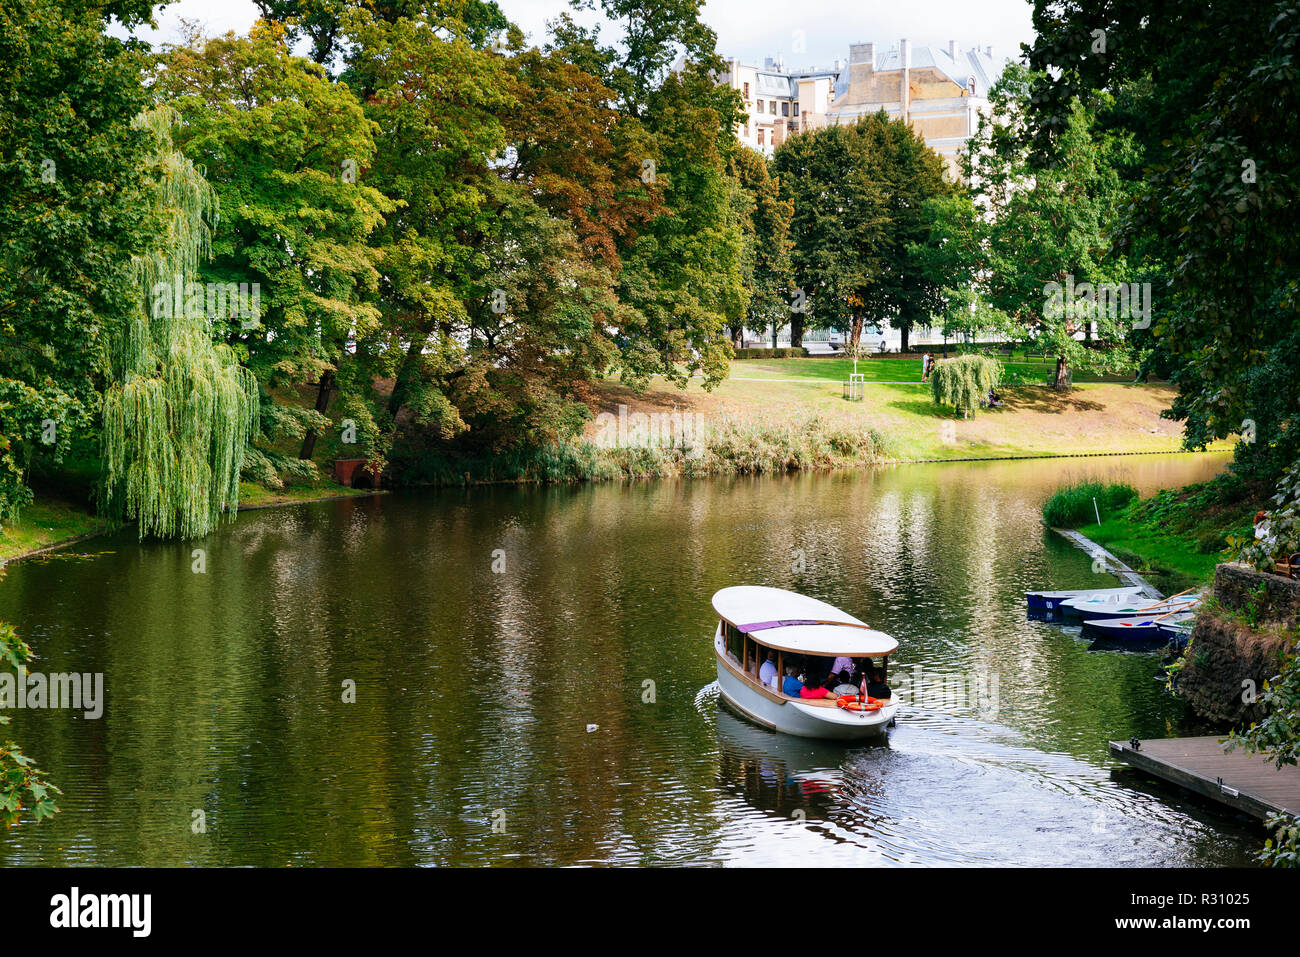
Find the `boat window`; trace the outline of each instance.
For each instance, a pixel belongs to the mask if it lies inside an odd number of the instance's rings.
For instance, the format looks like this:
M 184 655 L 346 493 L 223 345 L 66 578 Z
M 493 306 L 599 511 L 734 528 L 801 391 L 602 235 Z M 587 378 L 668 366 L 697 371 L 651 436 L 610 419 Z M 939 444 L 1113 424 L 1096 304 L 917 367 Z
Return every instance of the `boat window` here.
M 743 636 L 735 626 L 724 621 L 723 626 L 724 639 L 728 653 L 738 662 L 743 662 L 744 646 Z

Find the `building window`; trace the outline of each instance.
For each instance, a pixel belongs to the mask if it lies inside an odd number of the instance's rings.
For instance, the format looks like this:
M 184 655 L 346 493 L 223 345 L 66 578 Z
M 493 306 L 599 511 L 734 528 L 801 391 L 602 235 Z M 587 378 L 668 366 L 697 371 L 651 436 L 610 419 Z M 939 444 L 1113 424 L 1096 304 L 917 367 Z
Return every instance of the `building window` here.
M 757 133 L 757 141 L 759 146 L 764 145 L 764 130 L 760 128 Z
M 777 106 L 776 101 L 769 101 L 769 114 L 775 116 L 777 111 Z
M 781 106 L 782 108 L 782 116 L 786 117 L 790 116 L 790 104 L 787 102 L 782 102 Z
M 795 101 L 793 108 L 793 115 L 797 117 L 800 115 L 799 102 Z
M 764 109 L 764 101 L 760 98 L 757 102 L 757 112 L 762 113 Z
M 750 86 L 748 82 L 743 83 L 743 93 L 745 101 L 748 102 L 750 95 Z

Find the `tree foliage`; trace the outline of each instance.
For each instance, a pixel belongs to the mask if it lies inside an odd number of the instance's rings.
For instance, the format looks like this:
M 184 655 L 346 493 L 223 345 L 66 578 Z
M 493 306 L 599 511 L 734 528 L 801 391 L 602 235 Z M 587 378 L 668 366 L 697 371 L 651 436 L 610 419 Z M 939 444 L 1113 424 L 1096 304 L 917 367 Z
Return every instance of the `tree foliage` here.
M 133 261 L 130 280 L 118 294 L 135 304 L 130 320 L 111 335 L 102 424 L 102 498 L 109 519 L 136 518 L 140 535 L 189 538 L 204 535 L 224 516 L 233 517 L 239 498 L 239 477 L 246 447 L 256 428 L 258 403 L 256 380 L 228 345 L 214 341 L 206 313 L 206 297 L 196 278 L 200 257 L 207 252 L 217 196 L 192 163 L 174 148 L 170 134 L 178 114 L 166 107 L 143 114 L 137 122 L 150 133 L 155 149 L 151 164 L 157 175 L 150 192 L 160 224 L 158 245 Z
M 986 401 L 990 391 L 996 388 L 1001 380 L 1002 372 L 1002 362 L 992 357 L 973 353 L 936 362 L 931 373 L 931 387 L 934 400 L 937 404 L 950 406 L 966 417 L 973 416 L 982 401 Z
M 61 793 L 59 789 L 45 779 L 43 771 L 26 756 L 15 742 L 0 736 L 0 820 L 8 829 L 29 814 L 35 822 L 50 817 L 58 811 L 53 795 Z M 33 657 L 30 648 L 18 635 L 10 624 L 0 621 L 0 675 L 22 681 L 24 670 Z M 0 727 L 9 724 L 9 716 L 0 715 Z
M 855 125 L 822 127 L 788 139 L 775 152 L 773 166 L 780 179 L 783 196 L 793 202 L 794 271 L 796 284 L 806 293 L 817 323 L 849 329 L 851 349 L 857 349 L 865 325 L 889 322 L 902 331 L 904 348 L 911 329 L 937 311 L 939 287 L 908 253 L 909 247 L 928 240 L 930 225 L 923 210 L 926 200 L 950 194 L 954 187 L 944 179 L 942 159 L 902 120 L 890 120 L 883 111 L 863 117 Z
M 137 199 L 147 174 L 147 134 L 129 122 L 147 103 L 141 77 L 145 61 L 140 47 L 105 34 L 105 18 L 113 13 L 132 23 L 147 13 L 149 4 L 63 4 L 36 0 L 0 7 L 0 169 L 0 453 L 0 525 L 10 520 L 32 496 L 25 482 L 34 460 L 58 463 L 74 433 L 92 428 L 99 415 L 103 371 L 111 332 L 127 321 L 133 304 L 117 294 L 129 280 L 130 260 L 144 249 L 148 234 L 147 216 Z
M 1128 332 L 1150 319 L 1138 314 L 1143 308 L 1143 285 L 1151 275 L 1135 271 L 1112 247 L 1111 237 L 1125 192 L 1117 168 L 1132 150 L 1126 138 L 1102 133 L 1093 114 L 1077 99 L 1068 104 L 1050 165 L 1034 167 L 1028 143 L 1029 97 L 1036 78 L 1024 65 L 1011 63 L 990 91 L 990 113 L 982 116 L 962 162 L 965 178 L 971 183 L 975 204 L 984 216 L 986 263 L 979 282 L 990 306 L 1014 320 L 1021 336 L 1057 358 L 1056 386 L 1068 387 L 1072 369 L 1111 371 L 1132 366 Z M 1096 295 L 1101 287 L 1116 288 L 1115 303 Z
M 1135 139 L 1140 157 L 1130 174 L 1134 194 L 1117 234 L 1123 249 L 1161 266 L 1161 305 L 1150 330 L 1149 370 L 1169 376 L 1179 392 L 1169 416 L 1185 422 L 1185 443 L 1194 448 L 1241 431 L 1247 419 L 1257 440 L 1239 445 L 1234 466 L 1245 475 L 1275 478 L 1300 454 L 1299 324 L 1300 254 L 1293 239 L 1300 159 L 1295 58 L 1300 42 L 1300 6 L 1290 0 L 1253 0 L 1165 6 L 1157 17 L 1140 0 L 1121 0 L 1102 6 L 1079 2 L 1035 4 L 1034 22 L 1039 35 L 1029 55 L 1035 74 L 1031 123 L 1036 162 L 1048 163 L 1068 123 L 1067 105 L 1076 99 L 1101 105 L 1103 122 Z M 1094 52 L 1096 30 L 1105 37 L 1105 53 Z

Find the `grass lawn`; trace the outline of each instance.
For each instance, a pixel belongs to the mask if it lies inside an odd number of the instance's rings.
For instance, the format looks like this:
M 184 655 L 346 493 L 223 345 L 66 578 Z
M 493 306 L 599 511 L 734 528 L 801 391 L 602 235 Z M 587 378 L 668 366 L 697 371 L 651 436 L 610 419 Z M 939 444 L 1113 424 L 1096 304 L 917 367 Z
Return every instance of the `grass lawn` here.
M 853 360 L 848 358 L 733 359 L 730 374 L 735 379 L 789 379 L 844 382 L 854 370 Z M 913 358 L 871 358 L 858 360 L 857 371 L 865 376 L 867 382 L 920 382 L 920 360 Z M 999 356 L 1007 373 L 1019 376 L 1022 381 L 1046 383 L 1055 371 L 1055 361 L 1043 361 L 1036 358 L 1017 358 L 1011 361 Z M 1105 381 L 1111 382 L 1130 381 L 1123 377 L 1109 376 L 1101 377 L 1078 374 L 1074 378 L 1077 383 Z
M 1220 552 L 1205 553 L 1199 550 L 1194 540 L 1135 523 L 1125 517 L 1104 520 L 1100 526 L 1094 523 L 1077 529 L 1080 533 L 1109 550 L 1136 570 L 1154 575 L 1157 579 L 1153 583 L 1166 594 L 1173 594 L 1188 587 L 1207 583 L 1213 578 L 1215 566 L 1226 559 Z
M 372 495 L 376 491 L 366 488 L 351 488 L 328 481 L 323 481 L 316 485 L 287 486 L 279 490 L 270 490 L 260 485 L 241 481 L 239 505 L 241 509 L 265 507 L 275 505 L 316 501 L 331 498 Z
M 918 383 L 891 384 L 877 380 L 866 383 L 863 402 L 849 402 L 843 398 L 841 382 L 832 376 L 803 378 L 793 382 L 772 380 L 796 377 L 785 374 L 755 381 L 750 378 L 726 380 L 710 394 L 693 381 L 684 391 L 659 379 L 640 397 L 611 379 L 599 385 L 595 412 L 616 412 L 621 403 L 634 412 L 694 412 L 706 415 L 767 422 L 803 421 L 812 415 L 876 428 L 887 438 L 892 457 L 899 460 L 1179 451 L 1181 447 L 1181 424 L 1159 417 L 1175 396 L 1168 385 L 1082 384 L 1065 394 L 1037 385 L 1002 389 L 1005 407 L 980 411 L 970 420 L 955 419 L 951 410 L 935 405 L 928 386 Z M 737 360 L 733 370 L 764 366 L 782 369 L 851 367 L 851 361 L 829 359 Z M 919 378 L 918 365 L 910 360 L 871 360 L 859 366 L 878 364 L 886 376 L 889 362 L 913 366 L 913 378 Z M 1228 449 L 1231 443 L 1219 443 L 1215 448 Z

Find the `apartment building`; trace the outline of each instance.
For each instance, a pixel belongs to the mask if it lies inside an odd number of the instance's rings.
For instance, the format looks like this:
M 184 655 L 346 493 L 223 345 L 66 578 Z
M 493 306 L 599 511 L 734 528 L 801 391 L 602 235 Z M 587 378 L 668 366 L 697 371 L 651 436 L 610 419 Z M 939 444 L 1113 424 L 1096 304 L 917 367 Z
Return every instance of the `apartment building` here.
M 903 38 L 895 46 L 877 51 L 875 43 L 852 44 L 848 64 L 838 61 L 828 70 L 788 71 L 780 58 L 768 58 L 762 68 L 730 60 L 721 81 L 743 94 L 747 119 L 736 130 L 739 141 L 768 155 L 790 135 L 827 125 L 855 122 L 860 116 L 883 109 L 888 115 L 907 121 L 946 162 L 954 180 L 958 174 L 957 158 L 967 139 L 974 133 L 980 114 L 988 109 L 988 89 L 1000 73 L 1005 60 L 994 61 L 992 47 L 959 50 L 954 40 L 945 47 L 913 46 Z
M 988 110 L 988 90 L 1001 72 L 1002 64 L 994 61 L 992 47 L 959 50 L 954 40 L 945 48 L 922 46 L 913 48 L 908 39 L 901 39 L 895 47 L 878 53 L 871 42 L 851 45 L 846 88 L 827 112 L 826 123 L 855 123 L 860 116 L 883 109 L 890 117 L 903 119 L 945 160 L 954 179 L 958 176 L 958 156 L 977 126 L 980 114 Z
M 843 63 L 838 61 L 830 68 L 788 72 L 780 58 L 768 58 L 761 68 L 731 59 L 720 81 L 741 93 L 746 113 L 745 122 L 736 129 L 737 137 L 742 143 L 769 155 L 787 136 L 806 128 L 812 117 L 825 116 L 834 101 L 836 79 L 843 70 Z

